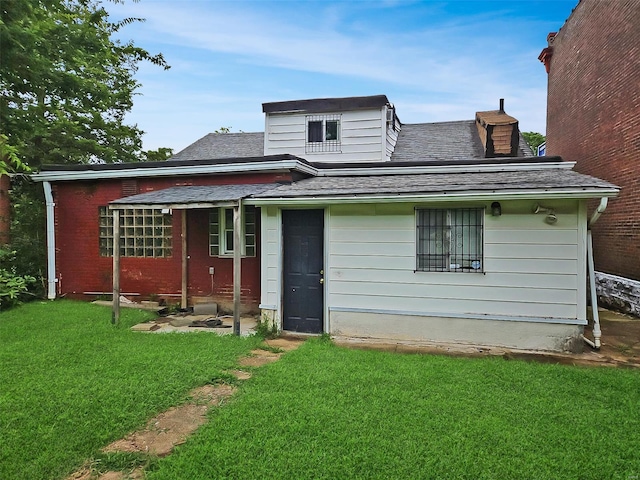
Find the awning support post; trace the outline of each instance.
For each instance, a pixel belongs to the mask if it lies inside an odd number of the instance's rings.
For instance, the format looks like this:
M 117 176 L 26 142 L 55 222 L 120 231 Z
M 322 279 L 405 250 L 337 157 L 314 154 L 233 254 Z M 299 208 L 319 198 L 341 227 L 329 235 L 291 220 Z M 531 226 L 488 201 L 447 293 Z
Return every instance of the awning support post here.
M 112 324 L 116 325 L 119 323 L 120 313 L 120 211 L 114 208 L 113 213 L 113 269 L 112 276 L 113 284 L 112 307 Z
M 234 240 L 233 247 L 233 307 L 233 334 L 239 336 L 240 334 L 240 319 L 241 297 L 241 262 L 242 246 L 241 233 L 242 229 L 241 214 L 241 210 L 242 200 L 238 200 L 237 204 L 233 208 L 233 236 Z
M 181 308 L 186 310 L 188 301 L 188 266 L 187 243 L 187 209 L 181 211 L 181 253 L 182 263 L 181 278 L 182 276 L 181 285 Z

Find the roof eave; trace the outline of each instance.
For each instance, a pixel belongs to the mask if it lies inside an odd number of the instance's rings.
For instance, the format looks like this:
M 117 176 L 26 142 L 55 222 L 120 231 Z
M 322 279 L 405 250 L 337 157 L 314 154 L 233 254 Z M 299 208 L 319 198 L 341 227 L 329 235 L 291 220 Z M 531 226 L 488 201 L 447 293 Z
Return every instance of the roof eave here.
M 610 188 L 571 188 L 567 189 L 542 189 L 483 191 L 442 192 L 426 193 L 400 193 L 392 195 L 386 194 L 363 194 L 285 197 L 251 197 L 246 199 L 245 203 L 258 206 L 277 205 L 277 204 L 298 205 L 352 203 L 367 203 L 378 202 L 392 203 L 421 202 L 479 201 L 496 200 L 527 200 L 550 199 L 589 199 L 606 197 L 608 198 L 618 196 L 619 190 Z
M 31 175 L 32 180 L 41 182 L 109 179 L 121 179 L 126 171 L 126 178 L 177 176 L 207 174 L 222 174 L 272 172 L 296 171 L 311 175 L 317 175 L 317 169 L 304 161 L 290 159 L 285 160 L 239 163 L 209 164 L 178 166 L 163 166 L 136 168 L 128 170 L 74 170 L 44 171 Z

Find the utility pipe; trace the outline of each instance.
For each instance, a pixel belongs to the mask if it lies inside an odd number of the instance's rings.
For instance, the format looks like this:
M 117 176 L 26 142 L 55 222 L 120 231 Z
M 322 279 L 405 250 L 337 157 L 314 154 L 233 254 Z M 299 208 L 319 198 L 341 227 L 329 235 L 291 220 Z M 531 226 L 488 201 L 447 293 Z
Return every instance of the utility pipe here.
M 593 253 L 592 234 L 590 228 L 587 232 L 587 253 L 588 261 L 589 279 L 591 295 L 592 313 L 594 322 L 593 331 L 594 340 L 593 345 L 591 342 L 587 342 L 595 349 L 599 349 L 601 345 L 601 331 L 599 317 L 595 277 Z
M 588 273 L 591 297 L 592 313 L 594 323 L 593 330 L 594 341 L 588 339 L 583 335 L 580 337 L 589 345 L 595 349 L 601 348 L 601 330 L 599 318 L 598 306 L 595 279 L 595 273 L 593 253 L 593 245 L 591 228 L 608 206 L 608 197 L 602 197 L 598 206 L 592 215 L 587 225 L 587 251 Z
M 52 188 L 50 182 L 44 181 L 43 186 L 46 204 L 46 220 L 47 258 L 47 275 L 48 281 L 47 298 L 51 300 L 56 299 L 56 285 L 57 281 L 55 268 L 56 264 L 55 231 L 55 204 L 53 199 Z

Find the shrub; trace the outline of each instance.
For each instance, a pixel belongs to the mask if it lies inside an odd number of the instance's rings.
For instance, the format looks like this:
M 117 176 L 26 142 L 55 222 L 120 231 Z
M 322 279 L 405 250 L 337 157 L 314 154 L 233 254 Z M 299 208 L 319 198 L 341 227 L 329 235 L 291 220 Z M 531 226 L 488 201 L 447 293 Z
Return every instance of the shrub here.
M 0 248 L 0 310 L 4 310 L 19 303 L 22 300 L 29 295 L 28 291 L 30 285 L 35 284 L 36 280 L 33 276 L 27 275 L 19 275 L 16 271 L 15 262 L 16 252 L 4 248 Z

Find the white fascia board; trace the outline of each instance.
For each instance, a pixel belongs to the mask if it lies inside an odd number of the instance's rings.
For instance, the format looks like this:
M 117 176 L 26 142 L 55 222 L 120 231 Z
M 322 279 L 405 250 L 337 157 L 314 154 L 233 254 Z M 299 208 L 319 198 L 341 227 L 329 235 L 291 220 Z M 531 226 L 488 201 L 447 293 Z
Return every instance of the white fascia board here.
M 319 170 L 316 176 L 363 176 L 382 175 L 405 174 L 442 173 L 471 173 L 494 172 L 519 171 L 544 170 L 551 169 L 563 169 L 570 170 L 574 167 L 576 162 L 540 162 L 536 163 L 502 164 L 466 165 L 457 165 L 435 166 L 422 165 L 420 166 L 401 166 L 359 167 Z
M 297 197 L 262 198 L 249 198 L 245 199 L 246 204 L 259 206 L 276 205 L 312 205 L 319 204 L 323 205 L 334 204 L 381 203 L 434 202 L 465 201 L 512 200 L 565 199 L 587 199 L 616 196 L 619 192 L 614 189 L 601 190 L 589 189 L 568 189 L 560 190 L 495 191 L 481 192 L 470 192 L 426 194 L 412 194 L 378 195 L 367 194 L 363 195 L 339 196 Z
M 44 171 L 30 176 L 35 181 L 63 181 L 109 179 L 176 176 L 181 175 L 216 174 L 251 173 L 269 171 L 284 171 L 292 169 L 312 175 L 317 175 L 317 169 L 296 160 L 284 160 L 280 161 L 240 163 L 209 165 L 176 166 L 106 170 L 68 171 Z
M 172 209 L 179 210 L 200 209 L 204 209 L 222 207 L 234 207 L 238 202 L 228 201 L 222 202 L 209 202 L 187 203 L 183 203 L 141 204 L 137 203 L 125 204 L 110 204 L 108 207 L 109 210 L 144 209 Z

